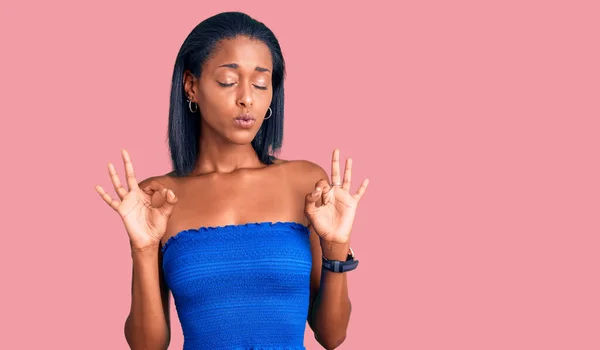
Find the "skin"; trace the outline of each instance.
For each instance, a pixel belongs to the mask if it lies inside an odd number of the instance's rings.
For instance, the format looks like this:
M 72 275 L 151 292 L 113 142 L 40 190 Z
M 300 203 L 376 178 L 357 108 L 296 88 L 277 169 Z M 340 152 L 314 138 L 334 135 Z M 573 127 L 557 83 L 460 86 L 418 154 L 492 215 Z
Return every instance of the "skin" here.
M 146 179 L 138 183 L 135 177 L 132 161 L 126 150 L 122 151 L 128 189 L 121 183 L 113 165 L 109 163 L 109 174 L 121 202 L 111 198 L 100 186 L 96 187 L 102 198 L 122 216 L 130 238 L 133 262 L 132 307 L 124 330 L 131 348 L 167 348 L 170 337 L 169 291 L 165 285 L 161 267 L 160 246 L 180 231 L 191 228 L 253 222 L 298 222 L 310 227 L 313 262 L 310 283 L 310 304 L 308 321 L 317 341 L 327 349 L 337 348 L 345 339 L 351 311 L 346 273 L 335 273 L 320 269 L 322 256 L 332 260 L 345 260 L 350 246 L 350 236 L 357 205 L 368 184 L 366 179 L 355 194 L 350 193 L 352 160 L 348 158 L 343 176 L 339 162 L 339 150 L 332 151 L 331 178 L 321 167 L 309 161 L 276 160 L 274 165 L 266 165 L 260 162 L 250 143 L 258 131 L 267 112 L 272 96 L 271 78 L 272 64 L 270 50 L 261 42 L 242 37 L 222 41 L 204 64 L 202 76 L 198 78 L 186 72 L 184 76 L 184 86 L 188 99 L 197 103 L 202 116 L 201 123 L 200 151 L 195 168 L 190 176 L 176 177 L 171 173 Z M 232 120 L 242 113 L 251 113 L 257 120 L 251 129 L 237 128 Z

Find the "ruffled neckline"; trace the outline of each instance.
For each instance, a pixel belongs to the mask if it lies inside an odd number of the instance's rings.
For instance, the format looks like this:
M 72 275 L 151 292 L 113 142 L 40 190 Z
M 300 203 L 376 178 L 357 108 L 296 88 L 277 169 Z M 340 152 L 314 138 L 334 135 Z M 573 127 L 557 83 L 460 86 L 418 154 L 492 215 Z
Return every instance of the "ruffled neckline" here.
M 186 235 L 204 233 L 211 233 L 224 231 L 227 232 L 243 230 L 250 228 L 258 228 L 273 227 L 277 228 L 284 227 L 303 230 L 310 232 L 308 227 L 301 223 L 289 221 L 280 221 L 276 222 L 253 222 L 242 224 L 231 224 L 219 226 L 202 226 L 202 227 L 186 229 L 178 232 L 169 238 L 161 248 L 161 253 L 164 253 L 169 245 L 173 244 L 174 241 Z

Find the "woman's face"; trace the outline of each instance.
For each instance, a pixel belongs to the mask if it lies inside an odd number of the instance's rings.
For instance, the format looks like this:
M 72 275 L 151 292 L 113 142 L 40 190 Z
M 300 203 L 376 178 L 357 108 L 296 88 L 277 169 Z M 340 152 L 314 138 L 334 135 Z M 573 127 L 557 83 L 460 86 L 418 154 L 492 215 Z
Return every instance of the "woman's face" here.
M 216 47 L 210 58 L 203 64 L 200 80 L 193 79 L 187 73 L 185 79 L 185 88 L 188 95 L 193 97 L 193 101 L 197 102 L 204 122 L 202 127 L 211 129 L 222 137 L 236 144 L 248 144 L 253 140 L 268 112 L 272 97 L 272 60 L 270 50 L 263 42 L 242 36 L 221 41 Z M 210 132 L 209 129 L 202 132 Z

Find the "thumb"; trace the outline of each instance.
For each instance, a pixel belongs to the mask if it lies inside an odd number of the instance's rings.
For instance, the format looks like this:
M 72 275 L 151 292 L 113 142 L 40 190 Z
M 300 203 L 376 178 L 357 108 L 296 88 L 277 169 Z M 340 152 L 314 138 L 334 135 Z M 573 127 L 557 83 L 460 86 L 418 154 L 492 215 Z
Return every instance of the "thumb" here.
M 163 189 L 161 194 L 166 198 L 166 200 L 163 205 L 160 209 L 161 213 L 168 217 L 172 214 L 173 209 L 178 200 L 177 196 L 174 194 L 172 190 L 168 190 L 167 188 Z

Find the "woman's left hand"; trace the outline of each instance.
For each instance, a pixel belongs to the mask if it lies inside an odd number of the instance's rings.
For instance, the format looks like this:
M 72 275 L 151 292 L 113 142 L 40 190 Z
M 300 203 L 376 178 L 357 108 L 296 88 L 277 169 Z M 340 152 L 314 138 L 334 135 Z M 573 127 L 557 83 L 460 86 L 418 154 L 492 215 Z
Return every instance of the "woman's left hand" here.
M 305 200 L 305 214 L 310 221 L 315 231 L 324 242 L 344 245 L 349 243 L 351 231 L 358 203 L 365 192 L 369 181 L 365 179 L 355 194 L 350 194 L 351 181 L 352 159 L 349 158 L 346 160 L 343 183 L 340 176 L 339 149 L 333 151 L 331 171 L 331 184 L 325 179 L 318 181 L 315 185 L 315 190 L 311 193 L 307 194 Z

